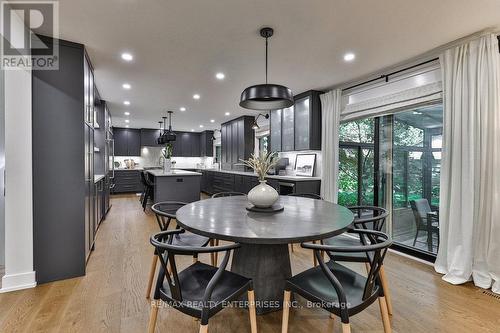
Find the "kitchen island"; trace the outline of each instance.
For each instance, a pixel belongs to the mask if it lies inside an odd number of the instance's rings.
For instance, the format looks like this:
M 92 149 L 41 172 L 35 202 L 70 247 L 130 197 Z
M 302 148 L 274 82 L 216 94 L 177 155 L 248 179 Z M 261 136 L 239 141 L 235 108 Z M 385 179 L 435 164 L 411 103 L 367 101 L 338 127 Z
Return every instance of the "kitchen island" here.
M 153 169 L 151 170 L 146 170 L 151 177 L 154 184 L 154 202 L 171 201 L 185 202 L 188 203 L 200 200 L 201 184 L 201 179 L 202 175 L 201 173 L 177 169 L 167 173 L 166 174 L 163 170 Z

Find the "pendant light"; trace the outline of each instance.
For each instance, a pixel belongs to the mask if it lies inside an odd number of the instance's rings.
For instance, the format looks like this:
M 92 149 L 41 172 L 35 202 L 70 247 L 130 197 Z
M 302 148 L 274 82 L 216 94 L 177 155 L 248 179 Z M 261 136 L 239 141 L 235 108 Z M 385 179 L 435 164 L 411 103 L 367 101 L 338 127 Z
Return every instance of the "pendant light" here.
M 273 29 L 269 27 L 265 27 L 260 30 L 260 35 L 265 38 L 266 52 L 265 72 L 266 76 L 265 84 L 261 84 L 248 87 L 241 93 L 240 101 L 239 105 L 244 108 L 258 110 L 271 110 L 285 108 L 292 106 L 294 102 L 292 91 L 286 86 L 268 83 L 268 40 L 273 34 Z
M 172 129 L 171 120 L 173 112 L 174 111 L 167 111 L 168 115 L 168 131 L 167 128 L 167 117 L 162 117 L 164 121 L 160 121 L 160 135 L 158 139 L 157 140 L 158 144 L 166 144 L 171 142 L 176 141 L 176 135 L 174 131 Z M 162 129 L 162 124 L 163 126 L 163 132 Z

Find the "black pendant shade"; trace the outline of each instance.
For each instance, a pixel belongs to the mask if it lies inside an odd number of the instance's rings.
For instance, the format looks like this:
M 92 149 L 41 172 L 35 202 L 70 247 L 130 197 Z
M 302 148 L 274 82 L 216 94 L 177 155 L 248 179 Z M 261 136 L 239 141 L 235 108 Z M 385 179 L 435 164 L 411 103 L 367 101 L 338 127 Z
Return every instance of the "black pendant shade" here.
M 268 81 L 268 38 L 272 36 L 274 32 L 272 28 L 267 27 L 260 29 L 260 35 L 266 39 L 266 60 L 265 65 L 266 83 L 248 87 L 241 93 L 239 105 L 243 108 L 257 110 L 271 110 L 285 108 L 292 106 L 294 103 L 293 93 L 288 87 L 281 85 L 267 83 Z
M 247 88 L 242 92 L 239 105 L 244 108 L 258 110 L 271 110 L 285 108 L 292 106 L 294 102 L 292 91 L 287 87 L 281 85 L 271 84 L 259 84 Z

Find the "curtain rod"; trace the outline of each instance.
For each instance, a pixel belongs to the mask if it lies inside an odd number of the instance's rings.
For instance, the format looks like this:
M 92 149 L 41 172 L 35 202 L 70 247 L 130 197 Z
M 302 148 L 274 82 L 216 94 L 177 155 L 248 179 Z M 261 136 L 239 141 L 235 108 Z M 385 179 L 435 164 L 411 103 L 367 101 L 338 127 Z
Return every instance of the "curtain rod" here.
M 341 89 L 344 91 L 386 78 L 397 73 L 434 61 L 439 58 L 439 54 L 445 50 L 457 46 L 466 42 L 488 34 L 495 34 L 499 40 L 499 53 L 500 51 L 500 32 L 498 27 L 490 27 L 471 34 L 453 41 L 440 46 L 418 56 L 397 64 L 385 68 L 373 73 L 364 76 L 364 81 L 363 77 L 336 85 L 324 90 L 337 89 Z M 382 75 L 376 75 L 378 73 L 387 71 L 392 71 L 388 74 Z M 366 79 L 370 77 L 372 79 Z M 347 88 L 342 88 L 348 86 Z
M 351 89 L 370 83 L 383 79 L 385 79 L 385 83 L 389 81 L 389 77 L 400 73 L 426 64 L 431 63 L 439 59 L 438 57 L 431 59 L 411 66 L 398 70 L 391 72 L 387 74 L 383 74 L 378 77 L 359 83 L 342 89 L 342 91 L 350 90 Z

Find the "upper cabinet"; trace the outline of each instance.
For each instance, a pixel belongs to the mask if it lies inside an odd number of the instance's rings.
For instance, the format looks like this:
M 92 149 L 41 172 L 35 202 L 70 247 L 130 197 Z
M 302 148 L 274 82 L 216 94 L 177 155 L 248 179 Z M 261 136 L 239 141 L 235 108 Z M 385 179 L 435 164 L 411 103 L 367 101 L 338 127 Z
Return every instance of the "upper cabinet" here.
M 163 145 L 158 144 L 158 139 L 160 134 L 160 130 L 158 129 L 144 129 L 144 128 L 140 130 L 141 136 L 141 146 L 144 146 L 159 147 Z
M 270 122 L 270 143 L 271 151 L 282 151 L 321 150 L 321 111 L 320 94 L 323 92 L 315 91 L 307 91 L 294 97 L 295 102 L 293 106 L 289 108 L 271 111 Z
M 202 132 L 200 138 L 200 155 L 203 156 L 209 157 L 213 157 L 213 142 L 214 132 L 212 131 L 208 131 L 208 130 Z
M 221 125 L 221 149 L 222 169 L 229 170 L 243 170 L 245 169 L 241 161 L 249 159 L 254 150 L 254 133 L 252 126 L 254 120 L 254 116 L 244 116 L 232 120 Z
M 141 154 L 140 150 L 141 146 L 141 131 L 138 129 L 133 129 L 113 127 L 114 148 L 114 152 L 115 156 L 140 156 Z

